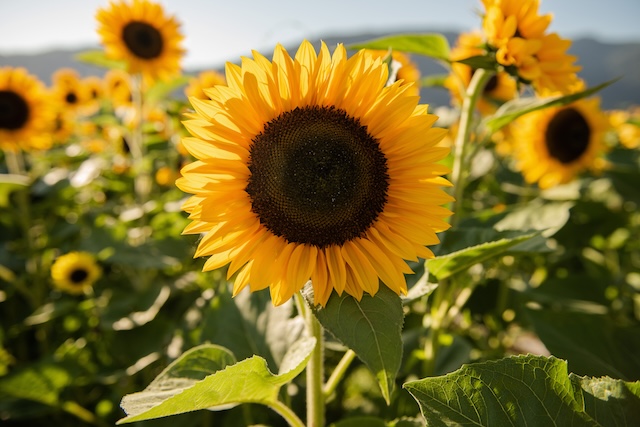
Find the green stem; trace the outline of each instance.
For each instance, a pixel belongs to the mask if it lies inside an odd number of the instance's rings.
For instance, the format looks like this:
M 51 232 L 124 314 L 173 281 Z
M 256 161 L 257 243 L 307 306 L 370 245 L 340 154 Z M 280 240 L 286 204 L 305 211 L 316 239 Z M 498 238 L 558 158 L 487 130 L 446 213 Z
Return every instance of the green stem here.
M 478 69 L 474 73 L 465 93 L 462 104 L 458 132 L 454 144 L 454 160 L 452 174 L 453 193 L 454 199 L 452 211 L 455 213 L 451 219 L 451 225 L 454 226 L 460 221 L 462 212 L 462 201 L 464 194 L 466 176 L 469 166 L 470 159 L 466 159 L 466 148 L 470 137 L 476 103 L 480 97 L 486 84 L 493 74 L 490 70 Z
M 147 200 L 150 192 L 151 180 L 147 166 L 145 163 L 145 150 L 143 138 L 144 108 L 144 99 L 143 82 L 142 75 L 132 75 L 132 96 L 136 119 L 131 136 L 131 140 L 130 149 L 133 160 L 134 180 L 134 186 L 138 204 L 143 205 Z
M 272 409 L 283 417 L 291 427 L 305 427 L 305 425 L 302 421 L 288 406 L 281 402 L 276 400 L 275 402 L 270 402 L 269 405 Z
M 319 322 L 313 313 L 307 306 L 304 299 L 300 293 L 295 293 L 295 301 L 300 313 L 305 319 L 309 335 L 316 338 L 316 344 L 310 358 L 306 368 L 307 390 L 306 388 L 307 406 L 307 427 L 323 427 L 325 422 L 325 395 L 323 394 L 324 366 L 324 342 L 323 329 Z
M 353 360 L 355 359 L 356 355 L 353 350 L 349 349 L 343 356 L 338 364 L 333 371 L 330 377 L 327 381 L 323 389 L 323 392 L 325 399 L 333 394 L 337 386 L 344 376 L 348 368 Z

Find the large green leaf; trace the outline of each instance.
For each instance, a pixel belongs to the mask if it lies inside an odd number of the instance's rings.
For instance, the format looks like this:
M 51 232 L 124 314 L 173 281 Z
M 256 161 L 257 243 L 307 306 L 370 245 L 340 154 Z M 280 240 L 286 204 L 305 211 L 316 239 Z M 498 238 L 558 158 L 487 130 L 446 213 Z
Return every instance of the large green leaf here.
M 477 245 L 428 260 L 427 265 L 430 274 L 435 275 L 439 281 L 461 272 L 478 263 L 486 261 L 505 252 L 511 248 L 536 236 L 539 232 L 533 232 L 509 238 L 503 238 L 498 240 Z
M 396 35 L 379 38 L 347 46 L 350 49 L 368 49 L 385 50 L 389 49 L 431 57 L 438 60 L 445 61 L 449 61 L 450 48 L 447 40 L 442 34 L 407 34 L 403 35 Z
M 551 107 L 555 107 L 567 105 L 578 100 L 589 96 L 608 86 L 619 79 L 614 79 L 609 81 L 573 94 L 561 96 L 557 96 L 541 98 L 532 97 L 518 98 L 505 103 L 492 115 L 487 117 L 481 122 L 480 127 L 485 129 L 489 133 L 493 133 L 507 125 L 522 115 L 538 110 Z
M 167 81 L 157 81 L 145 94 L 145 101 L 151 103 L 156 103 L 168 98 L 172 98 L 171 94 L 189 82 L 192 77 L 190 76 L 180 75 L 182 76 L 175 77 Z
M 266 405 L 274 405 L 278 400 L 278 393 L 281 387 L 297 376 L 305 367 L 315 345 L 315 338 L 310 337 L 298 341 L 285 356 L 278 375 L 271 373 L 265 360 L 257 355 L 219 370 L 215 370 L 216 366 L 228 361 L 228 349 L 209 347 L 206 357 L 212 357 L 212 353 L 218 352 L 219 356 L 213 355 L 220 363 L 203 362 L 200 355 L 196 353 L 197 359 L 195 364 L 187 360 L 193 358 L 194 353 L 188 354 L 185 359 L 189 362 L 181 361 L 161 374 L 161 378 L 154 381 L 143 392 L 125 396 L 121 405 L 128 416 L 117 423 L 120 424 L 174 415 L 197 410 L 215 408 L 222 409 L 241 403 L 258 403 Z M 185 369 L 176 366 L 188 363 Z M 196 381 L 201 376 L 202 380 Z
M 82 62 L 100 67 L 111 69 L 119 69 L 123 70 L 126 69 L 126 62 L 120 60 L 116 60 L 108 57 L 103 50 L 91 50 L 89 51 L 81 52 L 75 56 L 75 60 L 76 59 Z
M 404 386 L 418 402 L 428 426 L 453 426 L 464 425 L 487 426 L 540 425 L 559 426 L 630 426 L 640 418 L 640 383 L 629 383 L 608 378 L 584 378 L 568 373 L 566 362 L 557 358 L 527 355 L 510 357 L 495 361 L 467 365 L 447 375 L 408 382 Z
M 375 375 L 381 388 L 385 400 L 389 403 L 395 380 L 402 358 L 402 340 L 403 310 L 400 296 L 382 284 L 374 297 L 365 294 L 360 301 L 345 293 L 340 296 L 334 293 L 329 299 L 325 308 L 311 305 L 314 313 L 324 328 L 330 332 L 340 341 L 349 348 L 353 350 Z M 303 294 L 308 302 L 313 301 L 313 288 L 308 284 L 303 290 Z
M 566 310 L 567 302 L 563 300 L 563 310 L 555 310 L 547 308 L 543 310 L 527 310 L 536 332 L 545 345 L 553 354 L 568 360 L 570 369 L 578 374 L 594 376 L 606 375 L 629 380 L 640 380 L 640 325 L 619 325 L 609 315 Z M 591 306 L 584 304 L 587 308 Z
M 64 367 L 57 363 L 53 362 L 42 362 L 28 366 L 0 379 L 0 399 L 9 397 L 14 398 L 31 400 L 53 406 L 60 405 L 59 397 L 62 390 L 73 382 L 73 375 Z
M 0 174 L 0 207 L 7 207 L 10 205 L 10 201 L 9 197 L 11 193 L 17 190 L 22 190 L 28 188 L 30 184 L 30 178 L 26 176 L 13 174 Z
M 269 366 L 279 366 L 288 349 L 301 337 L 305 329 L 304 320 L 299 316 L 294 317 L 294 305 L 292 299 L 279 306 L 273 306 L 268 292 L 250 292 L 247 288 L 232 299 L 230 293 L 219 292 L 212 300 L 204 316 L 200 338 L 200 342 L 210 341 L 225 347 L 232 351 L 237 358 L 244 359 L 256 354 L 265 358 Z

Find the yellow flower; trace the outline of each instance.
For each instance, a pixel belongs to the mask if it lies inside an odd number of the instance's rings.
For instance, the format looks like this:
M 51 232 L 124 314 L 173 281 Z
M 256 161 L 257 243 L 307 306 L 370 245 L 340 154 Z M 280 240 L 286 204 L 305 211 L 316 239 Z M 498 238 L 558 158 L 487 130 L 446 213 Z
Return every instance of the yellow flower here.
M 164 79 L 180 73 L 180 60 L 185 52 L 180 45 L 183 38 L 179 30 L 180 25 L 174 17 L 165 15 L 164 10 L 160 4 L 147 0 L 134 0 L 130 2 L 111 2 L 109 9 L 99 9 L 96 15 L 99 25 L 97 31 L 101 38 L 107 54 L 114 59 L 123 60 L 127 63 L 128 71 L 133 74 L 141 73 L 151 81 L 157 79 Z
M 189 83 L 184 92 L 187 97 L 195 97 L 201 99 L 209 99 L 207 95 L 204 93 L 203 89 L 210 88 L 216 85 L 225 85 L 225 79 L 224 75 L 212 70 L 200 72 L 197 77 L 192 78 Z
M 132 94 L 130 77 L 126 72 L 116 69 L 112 69 L 107 72 L 105 76 L 105 87 L 106 95 L 112 103 L 114 107 L 128 107 L 132 105 Z
M 51 138 L 49 132 L 53 125 L 54 112 L 50 107 L 50 103 L 44 85 L 34 76 L 29 74 L 25 68 L 1 67 L 0 72 L 0 149 L 12 151 L 25 150 L 25 151 L 47 149 L 51 144 Z
M 599 98 L 581 100 L 565 106 L 549 108 L 529 113 L 515 121 L 511 126 L 510 130 L 518 166 L 527 182 L 532 183 L 537 182 L 539 187 L 545 189 L 571 181 L 576 175 L 587 169 L 597 170 L 604 164 L 599 156 L 604 150 L 604 137 L 609 125 L 606 117 L 599 107 Z
M 100 107 L 100 104 L 105 94 L 105 82 L 100 77 L 94 76 L 90 76 L 82 79 L 82 84 L 85 88 L 87 98 L 82 113 L 86 115 L 94 114 L 98 112 Z
M 90 289 L 93 285 L 101 276 L 101 270 L 92 254 L 84 252 L 71 252 L 59 257 L 54 263 L 51 268 L 51 276 L 55 287 L 63 291 L 73 294 L 81 294 Z
M 506 67 L 511 67 L 520 79 L 531 84 L 537 92 L 547 91 L 558 91 L 567 94 L 578 79 L 576 74 L 581 68 L 573 64 L 577 58 L 566 53 L 571 44 L 570 40 L 562 39 L 555 33 L 547 33 L 546 31 L 551 21 L 552 15 L 538 15 L 539 0 L 483 0 L 486 10 L 483 20 L 483 30 L 488 44 L 495 52 L 497 62 Z
M 617 110 L 609 112 L 609 116 L 610 122 L 615 131 L 619 141 L 625 148 L 634 149 L 640 147 L 640 108 L 636 108 L 629 111 L 625 110 Z
M 88 103 L 90 94 L 76 70 L 64 68 L 57 71 L 52 77 L 53 84 L 51 88 L 51 92 L 54 100 L 57 104 L 57 108 L 61 109 L 66 114 L 76 114 Z
M 162 166 L 156 171 L 155 178 L 156 182 L 161 186 L 165 187 L 169 186 L 173 186 L 176 180 L 176 179 L 180 177 L 180 173 L 172 168 L 168 166 Z
M 411 91 L 412 95 L 419 95 L 420 91 L 420 82 L 421 74 L 418 66 L 413 62 L 408 54 L 398 51 L 392 51 L 391 59 L 396 64 L 391 67 L 397 67 L 396 81 L 402 81 L 406 84 L 413 83 Z M 374 58 L 385 58 L 389 54 L 389 50 L 367 50 Z
M 499 71 L 488 81 L 483 90 L 482 97 L 478 99 L 477 107 L 479 112 L 483 115 L 494 113 L 498 106 L 511 99 L 513 99 L 517 92 L 515 80 L 505 72 Z M 468 65 L 457 62 L 452 62 L 451 66 L 452 72 L 445 81 L 445 86 L 450 92 L 452 99 L 454 105 L 461 105 L 463 94 L 471 80 L 474 70 Z M 486 51 L 483 47 L 482 34 L 475 32 L 470 33 L 461 33 L 458 39 L 450 54 L 451 61 L 458 61 L 480 55 L 485 55 Z
M 226 64 L 227 85 L 204 90 L 211 100 L 190 99 L 195 111 L 184 124 L 193 136 L 182 139 L 185 147 L 198 160 L 184 167 L 177 185 L 185 192 L 193 194 L 183 206 L 193 222 L 184 230 L 186 234 L 204 233 L 195 256 L 210 256 L 203 267 L 206 272 L 229 264 L 227 276 L 235 276 L 234 295 L 247 286 L 253 291 L 269 287 L 274 305 L 283 304 L 311 278 L 316 304 L 325 305 L 333 290 L 360 298 L 366 293 L 376 295 L 380 280 L 398 294 L 407 292 L 404 274 L 412 272 L 404 261 L 434 256 L 426 246 L 438 243 L 437 233 L 449 228 L 444 219 L 452 213 L 441 205 L 453 200 L 440 187 L 450 185 L 442 176 L 449 170 L 438 163 L 450 150 L 436 146 L 448 131 L 431 127 L 438 117 L 427 113 L 427 105 L 418 105 L 418 97 L 410 94 L 410 87 L 399 82 L 385 88 L 389 73 L 386 65 L 363 50 L 348 59 L 344 46 L 339 44 L 332 56 L 324 42 L 317 54 L 310 42 L 304 41 L 293 58 L 278 44 L 271 61 L 255 51 L 252 58 L 242 58 L 242 65 Z

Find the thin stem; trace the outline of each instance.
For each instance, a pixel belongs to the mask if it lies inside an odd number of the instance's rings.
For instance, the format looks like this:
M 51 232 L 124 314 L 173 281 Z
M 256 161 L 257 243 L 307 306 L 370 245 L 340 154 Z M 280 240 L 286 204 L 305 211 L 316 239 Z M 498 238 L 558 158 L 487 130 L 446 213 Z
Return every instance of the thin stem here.
M 269 405 L 272 409 L 283 417 L 291 427 L 305 427 L 305 425 L 301 419 L 297 416 L 293 410 L 283 403 L 277 400 L 274 402 L 270 402 Z
M 469 165 L 465 155 L 467 146 L 471 133 L 474 112 L 476 104 L 487 82 L 493 74 L 490 70 L 478 69 L 474 73 L 465 93 L 462 104 L 459 126 L 454 145 L 454 160 L 452 174 L 452 181 L 454 190 L 453 215 L 451 219 L 451 225 L 454 226 L 460 221 L 462 210 L 462 200 L 464 193 L 466 174 Z
M 327 381 L 323 389 L 323 392 L 325 399 L 333 394 L 337 386 L 344 376 L 348 368 L 353 360 L 355 359 L 356 355 L 353 350 L 349 349 L 343 356 L 338 364 L 333 371 L 330 377 Z
M 134 127 L 131 136 L 131 141 L 130 148 L 134 163 L 134 185 L 138 203 L 142 205 L 147 201 L 151 187 L 151 180 L 150 173 L 146 164 L 145 154 L 145 148 L 143 138 L 144 108 L 144 97 L 143 82 L 142 75 L 132 75 L 132 93 L 133 103 L 135 110 L 135 118 Z

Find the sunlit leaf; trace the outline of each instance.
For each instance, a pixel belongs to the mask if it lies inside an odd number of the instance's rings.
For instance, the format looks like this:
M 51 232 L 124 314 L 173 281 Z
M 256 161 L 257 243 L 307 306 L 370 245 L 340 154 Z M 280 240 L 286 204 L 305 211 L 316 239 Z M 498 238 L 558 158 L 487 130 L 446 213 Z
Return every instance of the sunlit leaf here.
M 171 94 L 189 82 L 190 76 L 182 75 L 167 81 L 157 81 L 145 94 L 145 101 L 151 103 L 155 103 L 163 100 L 175 98 L 171 96 Z
M 471 67 L 474 69 L 482 69 L 495 70 L 497 65 L 496 59 L 491 57 L 482 55 L 477 55 L 479 56 L 474 56 L 456 61 L 457 62 L 462 63 Z
M 566 362 L 557 358 L 527 355 L 510 357 L 499 360 L 467 365 L 448 375 L 407 382 L 404 386 L 418 402 L 428 426 L 446 426 L 469 425 L 485 426 L 520 425 L 590 426 L 631 426 L 640 418 L 640 383 L 629 383 L 608 378 L 584 378 L 568 373 Z
M 29 188 L 30 183 L 30 178 L 26 176 L 14 174 L 0 174 L 0 207 L 8 207 L 10 203 L 9 197 L 11 193 L 17 190 L 21 190 Z
M 54 406 L 59 404 L 59 396 L 63 389 L 72 383 L 73 379 L 72 374 L 58 363 L 50 362 L 40 362 L 42 363 L 33 364 L 4 377 L 0 378 L 0 399 L 9 397 L 30 400 Z
M 292 347 L 285 357 L 281 366 L 281 374 L 275 375 L 270 372 L 264 359 L 258 356 L 253 356 L 232 365 L 227 365 L 224 369 L 213 371 L 209 375 L 185 388 L 180 388 L 178 393 L 162 388 L 166 380 L 159 381 L 160 388 L 153 388 L 155 381 L 143 392 L 125 396 L 122 402 L 122 406 L 128 416 L 117 423 L 120 424 L 168 416 L 203 409 L 224 409 L 239 403 L 258 403 L 266 405 L 274 404 L 278 399 L 278 393 L 281 387 L 289 382 L 303 370 L 315 345 L 315 338 L 304 338 Z M 206 370 L 212 366 L 200 363 L 197 370 L 186 369 L 186 377 L 180 373 L 176 376 L 172 375 L 171 382 L 180 385 L 187 384 L 190 380 L 206 374 Z M 224 353 L 228 351 L 218 347 L 217 351 Z
M 447 40 L 442 34 L 407 34 L 405 35 L 396 35 L 379 38 L 346 46 L 350 49 L 366 49 L 385 50 L 389 49 L 431 57 L 438 60 L 444 61 L 448 61 L 450 48 Z
M 373 297 L 365 294 L 360 301 L 345 293 L 341 297 L 334 293 L 329 299 L 325 307 L 313 306 L 314 313 L 324 328 L 331 333 L 346 346 L 354 351 L 376 376 L 385 400 L 390 403 L 390 395 L 394 388 L 394 383 L 402 358 L 402 339 L 403 311 L 400 296 L 381 283 L 378 293 Z M 303 294 L 309 302 L 313 301 L 313 288 L 308 284 L 303 290 Z
M 431 75 L 423 77 L 420 81 L 420 87 L 445 87 L 445 83 L 448 75 L 444 74 L 439 75 Z
M 481 122 L 480 127 L 485 129 L 489 133 L 493 133 L 525 114 L 546 108 L 562 106 L 567 105 L 580 99 L 590 96 L 615 82 L 620 79 L 614 79 L 609 81 L 577 93 L 561 96 L 557 96 L 542 98 L 530 97 L 520 98 L 509 101 L 504 104 L 492 115 L 486 118 Z
M 123 70 L 126 69 L 126 62 L 109 58 L 103 50 L 91 50 L 89 51 L 81 52 L 75 56 L 75 59 L 82 62 L 104 68 L 113 69 L 119 69 Z

